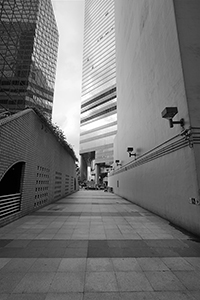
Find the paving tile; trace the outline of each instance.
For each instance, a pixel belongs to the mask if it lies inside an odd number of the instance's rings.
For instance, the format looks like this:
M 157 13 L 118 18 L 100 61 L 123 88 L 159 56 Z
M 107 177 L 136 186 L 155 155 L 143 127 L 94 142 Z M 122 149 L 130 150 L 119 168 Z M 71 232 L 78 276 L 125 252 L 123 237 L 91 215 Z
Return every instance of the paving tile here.
M 46 300 L 83 300 L 83 293 L 48 293 L 45 299 Z
M 13 234 L 9 234 L 11 233 L 8 232 L 4 233 L 1 239 L 6 240 L 4 239 L 14 240 L 12 239 L 16 239 L 21 235 L 17 234 L 19 235 Z
M 13 248 L 11 247 L 16 248 L 23 248 L 27 247 L 27 245 L 32 241 L 30 240 L 23 240 L 17 239 L 19 240 L 13 240 L 4 247 L 8 248 L 6 247 Z
M 8 300 L 9 294 L 0 294 L 0 300 Z
M 113 194 L 96 191 L 80 191 L 40 210 L 0 229 L 0 300 L 16 300 L 20 299 L 33 300 L 91 300 L 131 300 L 200 300 L 200 294 L 199 284 L 200 280 L 200 240 L 185 234 L 173 227 L 165 220 Z
M 44 248 L 40 247 L 42 248 L 31 248 L 28 250 L 25 248 L 21 248 L 21 250 L 19 251 L 15 249 L 15 256 L 13 257 L 24 258 L 38 258 L 41 254 Z
M 112 262 L 110 258 L 88 258 L 87 261 L 87 272 L 112 272 L 114 271 Z
M 163 261 L 159 258 L 153 257 L 155 258 L 150 258 L 144 257 L 146 258 L 137 258 L 137 262 L 138 262 L 140 266 L 143 271 L 148 271 L 169 270 L 169 269 Z
M 162 248 L 184 248 L 186 247 L 187 249 L 187 245 L 184 242 L 180 240 L 172 239 L 162 240 L 164 239 L 152 240 L 146 239 L 145 238 L 144 243 L 151 247 Z
M 13 248 L 9 248 L 3 247 L 5 248 L 0 248 L 0 258 L 12 258 L 16 257 L 18 251 L 15 251 L 17 250 Z
M 83 292 L 84 284 L 84 275 L 86 274 L 79 272 L 73 272 L 69 273 L 65 272 L 60 272 L 56 274 L 51 284 L 49 291 L 49 293 L 60 293 L 79 292 Z
M 88 248 L 106 248 L 108 247 L 108 243 L 107 240 L 101 240 L 103 241 L 95 240 L 89 240 L 88 243 Z M 97 237 L 96 238 L 97 240 Z
M 91 240 L 96 240 L 97 239 L 97 235 L 96 234 L 94 235 L 89 235 L 88 239 Z M 98 239 L 101 240 L 105 240 L 106 239 L 106 235 L 98 235 Z
M 0 242 L 0 248 L 3 248 L 7 245 L 13 240 L 10 239 L 1 239 Z
M 24 276 L 24 273 L 18 273 L 20 272 L 14 273 L 2 273 L 1 271 L 0 276 L 0 294 L 2 294 L 11 293 Z
M 82 234 L 78 235 L 74 234 L 71 236 L 71 239 L 76 240 L 89 239 L 89 234 L 84 235 Z
M 194 268 L 198 270 L 199 268 L 200 270 L 200 258 L 198 257 L 184 257 L 185 260 L 191 264 Z
M 193 296 L 195 300 L 199 300 L 200 298 L 200 291 L 190 291 L 191 295 Z
M 60 263 L 59 265 L 58 272 L 85 272 L 86 268 L 86 258 L 63 258 Z
M 192 291 L 193 290 L 200 290 L 200 271 L 174 271 L 175 276 L 178 278 L 187 289 Z
M 114 264 L 114 269 L 116 272 L 123 271 L 127 272 L 128 271 L 142 271 L 142 270 L 136 258 L 126 258 L 122 257 L 124 258 L 112 258 L 113 266 Z
M 112 235 L 116 234 L 120 234 L 120 230 L 118 228 L 116 229 L 108 229 L 106 230 L 106 234 L 112 234 Z M 116 223 L 119 225 L 119 222 Z
M 86 273 L 85 286 L 85 291 L 87 292 L 91 291 L 90 292 L 114 292 L 118 291 L 117 282 L 115 276 L 116 275 L 112 272 L 88 272 Z
M 48 248 L 64 248 L 68 247 L 69 243 L 69 241 L 65 240 L 51 240 L 48 244 Z
M 75 241 L 73 240 L 69 242 L 68 245 L 69 248 L 87 248 L 88 246 L 88 240 L 80 240 L 76 241 L 78 240 Z
M 184 286 L 174 274 L 170 271 L 153 271 L 151 272 L 145 272 L 145 274 L 154 290 L 157 291 L 169 291 L 184 290 L 185 288 Z
M 64 252 L 63 256 L 61 257 L 66 258 L 83 258 L 87 257 L 87 248 L 67 248 Z
M 55 275 L 55 273 L 49 272 L 34 272 L 32 273 L 26 273 L 26 274 L 19 283 L 14 290 L 14 293 L 23 293 L 21 294 L 28 293 L 47 293 L 49 289 L 51 283 Z
M 191 247 L 187 248 L 176 248 L 176 250 L 179 255 L 179 256 L 186 257 L 200 257 L 200 249 Z
M 66 250 L 64 249 L 66 248 L 59 248 L 55 247 L 57 248 L 44 248 L 41 252 L 39 256 L 41 258 L 62 258 Z
M 155 293 L 151 292 L 121 292 L 120 295 L 121 296 L 121 300 L 153 300 L 157 299 L 155 297 Z
M 23 273 L 29 272 L 28 271 L 31 267 L 36 259 L 37 258 L 12 258 L 1 270 L 1 272 L 8 272 L 12 273 L 16 272 Z
M 128 248 L 110 248 L 110 256 L 113 257 L 154 257 L 156 256 L 155 251 L 149 248 L 132 248 L 126 247 Z
M 147 239 L 157 240 L 158 238 L 159 237 L 155 234 L 150 234 L 148 233 L 144 234 L 146 233 L 142 234 L 144 233 L 139 233 L 139 235 L 142 239 L 146 239 L 149 238 Z
M 38 233 L 34 233 L 28 232 L 30 233 L 23 234 L 18 236 L 18 238 L 16 235 L 12 238 L 17 239 L 15 238 L 20 239 L 26 239 L 24 240 L 31 239 L 37 239 Z
M 124 239 L 124 236 L 121 234 L 106 234 L 106 238 L 109 240 L 117 240 L 115 239 L 121 240 L 119 239 Z
M 11 259 L 12 258 L 0 258 L 0 269 L 2 269 Z
M 61 261 L 61 258 L 37 258 L 32 265 L 29 270 L 29 272 L 56 272 L 58 269 L 59 265 Z
M 37 239 L 44 240 L 54 239 L 52 238 L 56 235 L 54 234 L 41 234 L 37 236 Z
M 7 300 L 45 300 L 46 296 L 46 294 L 42 293 L 44 294 L 37 293 L 31 294 L 27 293 L 25 294 L 13 294 L 8 297 Z
M 72 235 L 73 234 L 68 235 L 64 234 L 58 234 L 60 235 L 55 235 L 52 240 L 52 241 L 55 240 L 62 240 L 60 239 L 66 240 L 67 239 L 71 239 Z
M 110 257 L 114 258 L 117 257 L 121 258 L 122 257 L 134 257 L 132 250 L 129 248 L 110 248 Z
M 107 242 L 108 246 L 108 247 L 113 248 L 134 248 L 132 249 L 138 248 L 142 248 L 146 247 L 146 245 L 144 241 L 140 240 L 111 240 L 110 242 L 110 240 Z
M 117 224 L 113 223 L 115 224 L 111 223 L 109 223 L 106 221 L 103 222 L 104 226 L 104 230 L 109 229 L 116 229 L 117 228 Z
M 193 295 L 188 291 L 165 291 L 161 292 L 157 292 L 153 295 L 155 295 L 155 298 L 153 299 L 160 300 L 194 300 Z M 199 297 L 198 299 L 200 299 Z
M 193 239 L 189 239 L 184 241 L 185 243 L 186 244 L 187 244 L 189 248 L 196 249 L 199 253 L 200 251 L 200 238 L 195 238 Z
M 107 247 L 103 248 L 93 247 L 89 247 L 88 250 L 87 256 L 88 258 L 103 257 L 109 257 L 111 256 L 110 251 L 111 250 Z
M 116 292 L 110 292 L 108 293 L 104 292 L 105 293 L 100 292 L 86 293 L 88 292 L 84 293 L 84 299 L 82 300 L 103 300 L 101 299 L 106 300 L 121 300 L 124 298 L 121 298 L 120 294 Z
M 144 274 L 143 272 L 139 272 L 133 271 L 135 272 L 116 272 L 117 280 L 119 286 L 119 290 L 128 292 L 129 291 L 153 291 L 152 287 L 148 280 Z
M 142 241 L 142 239 L 140 235 L 136 232 L 135 233 L 132 229 L 132 232 L 128 233 L 123 233 L 123 236 L 125 240 L 128 239 L 126 240 L 131 240 L 129 239 L 137 241 L 139 240 Z
M 165 258 L 161 258 L 161 259 L 164 263 L 170 270 L 193 270 L 196 268 L 193 266 L 183 258 L 181 257 L 175 257 L 177 258 L 171 257 L 167 257 Z
M 175 250 L 178 248 L 171 248 L 171 249 L 166 247 L 166 248 L 161 247 L 155 248 L 152 247 L 153 250 L 154 248 L 155 253 L 155 257 L 180 257 L 180 254 Z

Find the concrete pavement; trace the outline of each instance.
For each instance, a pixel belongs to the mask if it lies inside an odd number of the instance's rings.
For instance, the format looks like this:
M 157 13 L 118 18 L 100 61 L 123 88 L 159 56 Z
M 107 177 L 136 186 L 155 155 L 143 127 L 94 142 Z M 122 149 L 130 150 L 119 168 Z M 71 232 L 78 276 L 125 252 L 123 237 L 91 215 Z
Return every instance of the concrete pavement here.
M 47 206 L 30 215 L 24 217 L 0 229 L 0 300 L 110 300 L 154 300 L 200 300 L 200 241 L 186 233 L 175 228 L 167 221 L 142 208 L 115 195 L 101 191 L 88 191 L 82 190 L 53 204 Z

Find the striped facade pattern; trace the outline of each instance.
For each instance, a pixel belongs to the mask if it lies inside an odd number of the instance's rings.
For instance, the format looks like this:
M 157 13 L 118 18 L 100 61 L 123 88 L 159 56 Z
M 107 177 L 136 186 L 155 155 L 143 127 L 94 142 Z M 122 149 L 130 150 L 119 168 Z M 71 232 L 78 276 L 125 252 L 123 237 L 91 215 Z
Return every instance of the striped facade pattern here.
M 81 114 L 81 122 L 80 127 L 81 131 L 80 136 L 80 153 L 81 155 L 92 152 L 95 152 L 95 163 L 110 164 L 113 162 L 113 143 L 115 135 L 117 131 L 117 107 L 116 84 L 115 40 L 114 15 L 114 1 L 112 0 L 107 1 L 101 0 L 86 0 L 85 5 L 84 45 L 83 50 L 83 62 L 82 85 Z

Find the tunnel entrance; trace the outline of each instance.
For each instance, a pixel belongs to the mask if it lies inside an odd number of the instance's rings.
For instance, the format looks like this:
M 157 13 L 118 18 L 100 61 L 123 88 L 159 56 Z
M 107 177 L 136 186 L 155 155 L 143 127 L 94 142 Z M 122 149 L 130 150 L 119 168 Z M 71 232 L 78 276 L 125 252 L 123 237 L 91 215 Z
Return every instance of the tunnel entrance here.
M 24 162 L 19 162 L 10 167 L 10 168 L 5 174 L 0 182 L 0 218 L 2 218 L 20 211 L 21 207 L 21 193 L 24 174 L 24 170 L 25 164 Z

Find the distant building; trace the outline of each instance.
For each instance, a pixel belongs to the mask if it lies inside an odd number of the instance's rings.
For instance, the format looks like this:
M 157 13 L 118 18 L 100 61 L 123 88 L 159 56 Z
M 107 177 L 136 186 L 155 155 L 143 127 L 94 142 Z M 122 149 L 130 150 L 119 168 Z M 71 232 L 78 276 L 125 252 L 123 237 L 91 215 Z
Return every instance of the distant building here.
M 51 117 L 52 111 L 56 67 L 58 44 L 58 32 L 52 5 L 51 0 L 2 0 L 0 14 L 0 105 L 0 111 L 8 110 L 11 112 L 15 112 L 31 106 L 35 106 L 48 116 Z
M 114 139 L 117 129 L 117 109 L 116 86 L 115 40 L 114 9 L 114 0 L 85 0 L 85 7 L 84 43 L 83 54 L 82 92 L 81 107 L 80 142 L 81 168 L 81 180 L 89 180 L 93 179 L 96 183 L 102 182 L 106 180 L 108 171 L 113 162 L 113 145 Z

